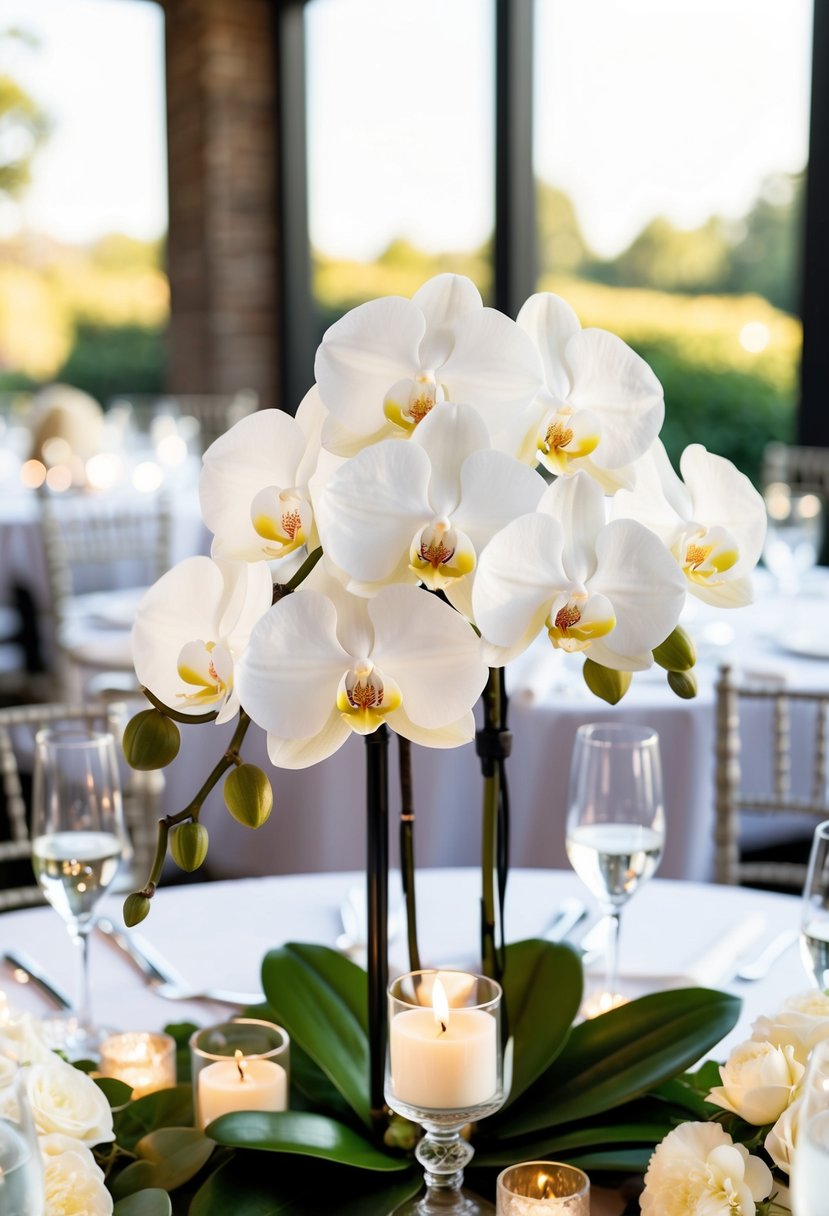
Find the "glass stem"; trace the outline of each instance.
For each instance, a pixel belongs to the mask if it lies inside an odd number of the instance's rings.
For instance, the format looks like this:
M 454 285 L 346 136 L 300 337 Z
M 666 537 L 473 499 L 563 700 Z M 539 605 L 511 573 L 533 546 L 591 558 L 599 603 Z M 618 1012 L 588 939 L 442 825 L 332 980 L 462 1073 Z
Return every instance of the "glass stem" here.
M 92 924 L 74 924 L 69 927 L 69 932 L 75 947 L 77 962 L 76 996 L 74 1012 L 80 1030 L 87 1030 L 92 1028 L 91 998 L 89 968 L 89 944 L 92 928 Z
M 448 1128 L 438 1128 L 427 1126 L 425 1135 L 419 1142 L 414 1154 L 424 1169 L 427 1189 L 458 1191 L 462 1186 L 464 1168 L 473 1157 L 474 1151 L 468 1143 L 460 1137 L 460 1127 Z
M 608 912 L 609 928 L 607 943 L 606 989 L 611 996 L 615 996 L 618 984 L 619 964 L 619 942 L 621 909 L 614 907 Z

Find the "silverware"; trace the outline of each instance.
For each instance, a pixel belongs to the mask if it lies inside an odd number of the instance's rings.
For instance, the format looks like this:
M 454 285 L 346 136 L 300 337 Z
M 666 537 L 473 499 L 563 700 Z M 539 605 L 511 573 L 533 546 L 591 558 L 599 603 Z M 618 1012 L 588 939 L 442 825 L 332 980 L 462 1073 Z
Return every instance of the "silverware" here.
M 122 931 L 105 917 L 97 920 L 97 928 L 131 959 L 155 993 L 167 1000 L 210 1000 L 216 1002 L 242 1006 L 262 1003 L 265 998 L 261 992 L 243 992 L 217 987 L 195 988 L 187 982 L 151 944 L 139 934 Z
M 47 977 L 43 970 L 35 961 L 21 951 L 9 950 L 4 955 L 4 960 L 13 970 L 15 979 L 22 984 L 31 982 L 36 986 L 59 1008 L 69 1010 L 73 1009 L 73 1003 L 67 995 Z
M 768 973 L 775 962 L 798 940 L 799 930 L 785 930 L 774 937 L 754 959 L 741 964 L 737 969 L 735 975 L 737 979 L 748 982 L 756 981 L 764 978 Z
M 559 943 L 565 940 L 569 935 L 587 915 L 587 908 L 579 899 L 569 898 L 562 901 L 550 922 L 541 935 L 542 939 L 549 942 Z
M 340 905 L 339 911 L 343 932 L 338 935 L 335 942 L 336 949 L 359 963 L 364 960 L 367 947 L 368 926 L 365 891 L 363 887 L 351 887 Z M 390 944 L 400 935 L 403 922 L 402 907 L 393 902 L 389 909 L 388 918 L 387 939 Z

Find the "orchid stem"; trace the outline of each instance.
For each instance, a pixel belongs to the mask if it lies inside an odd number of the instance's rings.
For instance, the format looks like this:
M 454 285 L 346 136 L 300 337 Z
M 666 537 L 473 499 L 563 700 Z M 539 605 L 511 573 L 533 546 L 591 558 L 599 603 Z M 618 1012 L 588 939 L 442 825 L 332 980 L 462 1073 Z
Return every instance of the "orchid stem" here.
M 310 573 L 323 555 L 322 547 L 318 547 L 310 553 L 297 571 L 286 584 L 274 584 L 273 593 L 273 603 L 277 602 L 286 595 L 296 590 Z
M 482 875 L 481 920 L 481 948 L 483 973 L 492 978 L 496 978 L 498 967 L 495 933 L 496 929 L 495 863 L 497 847 L 497 826 L 500 791 L 500 767 L 488 757 L 482 756 L 483 773 Z M 497 728 L 501 713 L 499 672 L 491 668 L 484 693 L 484 730 L 482 734 Z
M 402 883 L 406 908 L 407 933 L 410 971 L 421 970 L 417 933 L 414 840 L 415 812 L 413 796 L 411 742 L 403 736 L 398 734 L 398 748 L 401 800 L 400 825 L 400 850 Z

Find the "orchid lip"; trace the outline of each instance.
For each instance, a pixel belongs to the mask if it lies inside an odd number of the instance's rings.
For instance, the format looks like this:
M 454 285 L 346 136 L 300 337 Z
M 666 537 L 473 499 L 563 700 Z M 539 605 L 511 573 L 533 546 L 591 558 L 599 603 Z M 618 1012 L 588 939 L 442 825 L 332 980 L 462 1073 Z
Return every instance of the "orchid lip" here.
M 264 541 L 272 543 L 263 546 L 269 557 L 281 557 L 293 551 L 306 542 L 311 527 L 312 509 L 305 495 L 295 487 L 285 489 L 275 486 L 268 486 L 259 491 L 251 502 L 250 513 L 251 523 L 258 536 Z

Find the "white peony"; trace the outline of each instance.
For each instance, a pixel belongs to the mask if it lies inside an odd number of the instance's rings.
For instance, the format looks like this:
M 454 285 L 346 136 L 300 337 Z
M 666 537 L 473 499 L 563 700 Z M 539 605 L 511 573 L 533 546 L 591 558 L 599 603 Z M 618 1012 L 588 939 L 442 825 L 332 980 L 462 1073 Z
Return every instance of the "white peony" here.
M 640 1200 L 641 1213 L 646 1216 L 755 1216 L 756 1204 L 768 1195 L 773 1185 L 772 1173 L 759 1158 L 750 1155 L 743 1145 L 737 1145 L 718 1123 L 684 1123 L 668 1134 L 656 1148 L 645 1175 L 645 1188 Z
M 787 999 L 778 1013 L 770 1018 L 764 1016 L 757 1019 L 752 1026 L 752 1038 L 757 1041 L 765 1041 L 781 1047 L 793 1046 L 796 1058 L 805 1065 L 810 1051 L 820 1041 L 829 1037 L 829 997 L 823 992 L 810 990 L 795 995 Z
M 37 1130 L 40 1134 L 59 1133 L 92 1146 L 114 1138 L 111 1107 L 103 1092 L 89 1076 L 55 1057 L 53 1063 L 32 1065 L 26 1072 L 26 1086 Z
M 89 1150 L 77 1146 L 66 1151 L 47 1154 L 44 1161 L 44 1216 L 109 1216 L 113 1211 L 113 1200 L 104 1183 L 102 1172 L 95 1163 Z
M 714 1088 L 708 1095 L 708 1101 L 736 1114 L 751 1124 L 758 1126 L 775 1122 L 793 1099 L 795 1089 L 803 1076 L 804 1066 L 796 1057 L 793 1045 L 778 1047 L 771 1043 L 750 1040 L 740 1044 L 735 1048 L 725 1065 L 719 1066 L 722 1086 Z
M 802 1098 L 796 1098 L 780 1116 L 766 1137 L 764 1147 L 777 1167 L 789 1174 L 794 1156 L 798 1127 L 799 1114 Z

